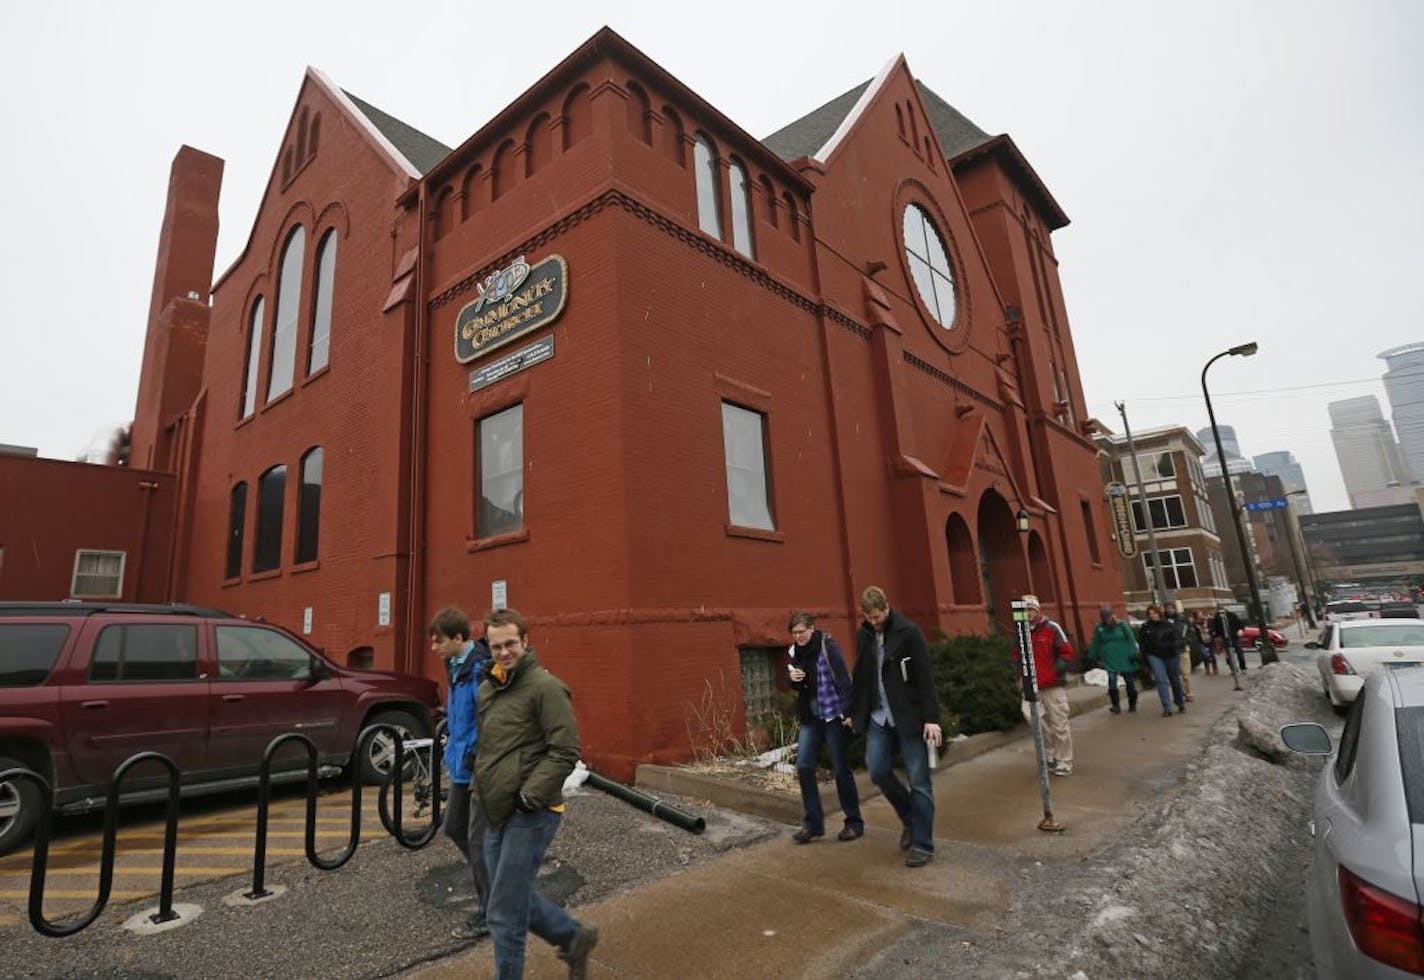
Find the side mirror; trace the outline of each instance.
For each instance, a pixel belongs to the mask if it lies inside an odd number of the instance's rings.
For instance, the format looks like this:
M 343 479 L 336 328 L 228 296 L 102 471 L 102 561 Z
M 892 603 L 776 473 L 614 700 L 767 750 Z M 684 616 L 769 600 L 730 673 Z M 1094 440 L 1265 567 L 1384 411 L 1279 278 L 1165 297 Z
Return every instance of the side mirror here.
M 1317 650 L 1321 649 L 1320 644 L 1316 641 L 1310 641 L 1304 644 L 1305 649 L 1312 650 Z
M 1311 755 L 1329 755 L 1333 749 L 1330 736 L 1321 725 L 1314 723 L 1296 723 L 1283 726 L 1280 730 L 1281 737 L 1286 746 L 1296 752 Z
M 318 657 L 312 657 L 309 678 L 314 683 L 328 678 L 332 675 L 329 665 L 322 659 Z

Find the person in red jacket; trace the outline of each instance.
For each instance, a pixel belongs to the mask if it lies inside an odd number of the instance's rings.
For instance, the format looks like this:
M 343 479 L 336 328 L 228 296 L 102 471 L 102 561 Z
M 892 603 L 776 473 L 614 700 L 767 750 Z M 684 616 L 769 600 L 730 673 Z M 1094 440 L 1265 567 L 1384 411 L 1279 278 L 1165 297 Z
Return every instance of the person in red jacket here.
M 1028 607 L 1031 639 L 1040 705 L 1042 710 L 1044 750 L 1052 773 L 1059 776 L 1069 776 L 1073 770 L 1073 752 L 1068 701 L 1064 684 L 1068 670 L 1074 660 L 1074 653 L 1061 626 L 1041 615 L 1039 599 L 1033 595 L 1025 595 L 1024 600 Z M 1030 702 L 1022 701 L 1022 710 L 1026 720 L 1031 720 Z M 1015 663 L 1019 663 L 1022 651 L 1015 649 Z

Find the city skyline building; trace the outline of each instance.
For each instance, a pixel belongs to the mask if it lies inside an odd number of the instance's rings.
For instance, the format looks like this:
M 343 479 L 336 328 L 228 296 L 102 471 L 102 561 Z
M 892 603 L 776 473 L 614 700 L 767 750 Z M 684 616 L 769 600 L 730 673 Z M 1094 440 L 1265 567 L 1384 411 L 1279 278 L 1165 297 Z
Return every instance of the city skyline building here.
M 1284 493 L 1292 497 L 1291 506 L 1298 514 L 1310 514 L 1314 512 L 1301 464 L 1290 451 L 1274 451 L 1251 457 L 1256 469 L 1263 474 L 1279 476 L 1283 485 Z
M 1232 474 L 1254 472 L 1253 463 L 1241 454 L 1238 437 L 1233 426 L 1225 425 L 1218 425 L 1217 430 Z M 1205 427 L 1195 431 L 1195 436 L 1204 448 L 1204 454 L 1201 463 L 1206 478 L 1221 478 L 1222 472 L 1217 456 L 1214 437 L 1211 427 Z
M 1424 474 L 1424 342 L 1415 342 L 1386 350 L 1377 355 L 1388 367 L 1383 379 L 1387 397 L 1390 404 L 1392 421 L 1401 457 L 1415 479 Z
M 1367 395 L 1331 402 L 1327 405 L 1331 420 L 1331 436 L 1352 509 L 1403 503 L 1413 500 L 1412 477 L 1402 458 L 1392 427 L 1384 417 L 1377 396 Z

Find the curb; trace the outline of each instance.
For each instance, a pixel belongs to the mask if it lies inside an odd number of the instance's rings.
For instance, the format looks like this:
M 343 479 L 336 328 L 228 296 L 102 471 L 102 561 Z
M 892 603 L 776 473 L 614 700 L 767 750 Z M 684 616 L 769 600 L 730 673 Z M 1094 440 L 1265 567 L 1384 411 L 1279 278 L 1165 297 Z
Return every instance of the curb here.
M 675 766 L 641 764 L 636 767 L 634 786 L 646 792 L 659 792 L 707 800 L 716 806 L 786 824 L 799 825 L 803 815 L 800 795 L 779 793 Z M 1007 733 L 995 732 L 982 733 L 949 743 L 949 748 L 931 774 L 932 779 L 940 777 L 952 767 L 1029 736 L 1028 726 L 1022 725 Z M 1106 689 L 1081 685 L 1069 688 L 1070 717 L 1105 708 L 1107 704 Z M 864 770 L 855 773 L 859 798 L 863 801 L 879 796 L 880 792 Z M 839 809 L 833 781 L 821 790 L 822 802 L 828 813 Z

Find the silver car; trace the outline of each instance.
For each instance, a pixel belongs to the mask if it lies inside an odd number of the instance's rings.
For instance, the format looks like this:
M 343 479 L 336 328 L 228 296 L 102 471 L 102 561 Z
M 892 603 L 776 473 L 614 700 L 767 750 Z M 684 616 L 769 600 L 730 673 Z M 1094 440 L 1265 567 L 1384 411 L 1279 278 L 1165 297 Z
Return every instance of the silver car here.
M 1366 681 L 1346 722 L 1338 746 L 1332 753 L 1330 736 L 1322 726 L 1313 723 L 1284 726 L 1280 735 L 1296 751 L 1331 756 L 1317 786 L 1312 824 L 1313 852 L 1307 895 L 1309 928 L 1317 975 L 1322 978 L 1399 978 L 1424 975 L 1424 792 L 1424 669 L 1383 670 Z
M 1327 623 L 1318 640 L 1306 644 L 1307 649 L 1317 651 L 1316 662 L 1325 695 L 1339 713 L 1345 713 L 1368 677 L 1386 665 L 1391 667 L 1412 666 L 1424 663 L 1424 620 L 1399 618 L 1395 619 L 1354 620 Z

